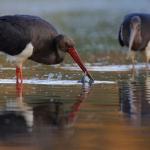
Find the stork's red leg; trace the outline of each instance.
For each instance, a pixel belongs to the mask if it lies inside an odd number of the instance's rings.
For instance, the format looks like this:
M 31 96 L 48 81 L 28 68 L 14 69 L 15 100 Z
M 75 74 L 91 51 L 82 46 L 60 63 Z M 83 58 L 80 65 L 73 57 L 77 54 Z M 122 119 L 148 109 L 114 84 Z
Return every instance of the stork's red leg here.
M 20 79 L 21 83 L 23 83 L 23 79 L 22 68 L 22 64 L 20 67 Z
M 22 65 L 21 65 L 18 67 L 17 65 L 16 70 L 16 83 L 21 83 L 22 85 L 23 80 L 22 69 Z
M 22 82 L 23 84 L 23 80 L 22 69 L 22 65 L 21 65 L 18 67 L 17 65 L 16 70 L 16 92 L 18 96 L 21 96 L 23 87 Z
M 16 82 L 16 91 L 17 97 L 22 97 L 23 89 L 23 84 L 18 82 L 17 84 Z

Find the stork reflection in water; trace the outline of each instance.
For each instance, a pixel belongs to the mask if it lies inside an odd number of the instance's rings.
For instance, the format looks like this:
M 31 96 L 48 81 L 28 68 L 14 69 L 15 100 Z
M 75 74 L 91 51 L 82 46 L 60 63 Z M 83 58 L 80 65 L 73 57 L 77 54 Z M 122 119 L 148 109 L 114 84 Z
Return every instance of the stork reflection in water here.
M 150 125 L 150 121 L 146 120 L 145 122 L 146 116 L 150 116 L 150 75 L 147 71 L 145 75 L 142 71 L 138 74 L 135 74 L 134 76 L 134 80 L 130 80 L 124 81 L 119 82 L 119 91 L 120 107 L 121 111 L 129 117 L 132 124 L 136 126 L 140 126 L 146 123 L 146 124 Z

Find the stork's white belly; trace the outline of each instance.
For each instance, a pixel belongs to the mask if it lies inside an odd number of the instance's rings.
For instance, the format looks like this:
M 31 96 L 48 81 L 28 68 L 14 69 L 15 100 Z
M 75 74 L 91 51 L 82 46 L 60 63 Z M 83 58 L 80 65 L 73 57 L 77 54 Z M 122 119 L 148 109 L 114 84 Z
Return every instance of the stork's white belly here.
M 9 62 L 14 64 L 18 66 L 22 65 L 22 63 L 32 55 L 33 51 L 33 47 L 32 43 L 28 43 L 25 48 L 22 52 L 18 54 L 13 56 L 5 53 L 3 52 L 1 53 L 6 55 L 6 60 Z

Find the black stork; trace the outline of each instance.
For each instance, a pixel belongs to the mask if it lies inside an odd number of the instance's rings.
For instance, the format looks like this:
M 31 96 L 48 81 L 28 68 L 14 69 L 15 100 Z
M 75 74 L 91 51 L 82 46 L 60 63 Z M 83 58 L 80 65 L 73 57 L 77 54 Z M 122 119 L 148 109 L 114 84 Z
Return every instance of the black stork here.
M 118 39 L 121 46 L 127 46 L 129 49 L 129 57 L 130 57 L 132 61 L 133 67 L 134 69 L 135 60 L 135 56 L 136 52 L 145 52 L 146 61 L 146 65 L 148 68 L 148 64 L 150 59 L 150 14 L 137 13 L 133 13 L 125 16 L 123 21 L 120 27 Z
M 10 15 L 6 16 L 1 16 L 0 19 L 0 52 L 6 54 L 7 58 L 7 60 L 15 64 L 16 66 L 16 80 L 17 84 L 20 80 L 22 84 L 23 77 L 22 74 L 22 66 L 23 62 L 29 59 L 39 63 L 50 65 L 53 64 L 57 64 L 63 61 L 66 53 L 70 54 L 74 60 L 91 80 L 93 80 L 92 77 L 87 70 L 82 61 L 78 53 L 75 48 L 74 43 L 72 39 L 64 35 L 58 33 L 56 29 L 48 22 L 39 17 L 35 16 L 25 15 Z

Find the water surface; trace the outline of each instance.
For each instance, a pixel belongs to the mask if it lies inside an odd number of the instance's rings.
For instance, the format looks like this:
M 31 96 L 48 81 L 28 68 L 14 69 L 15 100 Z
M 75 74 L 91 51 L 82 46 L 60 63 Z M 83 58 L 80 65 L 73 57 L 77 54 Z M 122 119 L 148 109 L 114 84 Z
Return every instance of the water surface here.
M 0 104 L 0 148 L 10 150 L 18 148 L 23 149 L 34 149 L 38 150 L 49 149 L 69 149 L 106 150 L 114 150 L 119 148 L 120 146 L 122 150 L 130 149 L 128 150 L 136 150 L 141 149 L 148 150 L 150 145 L 149 143 L 150 135 L 150 86 L 150 77 L 149 72 L 145 72 L 142 68 L 138 69 L 136 73 L 132 75 L 131 71 L 122 71 L 123 66 L 118 67 L 115 72 L 110 70 L 110 71 L 97 72 L 92 71 L 92 73 L 97 82 L 92 87 L 83 85 L 83 84 L 77 82 L 82 76 L 81 71 L 67 70 L 67 74 L 63 70 L 59 73 L 61 67 L 55 67 L 45 72 L 45 75 L 35 79 L 26 76 L 26 78 L 22 89 L 18 89 L 14 83 L 15 79 L 1 79 Z M 5 68 L 2 73 L 7 75 L 7 70 L 14 72 L 13 69 Z M 37 67 L 34 73 L 46 71 Z M 28 68 L 24 68 L 24 72 L 28 71 Z M 61 74 L 61 78 L 58 78 L 58 73 Z M 54 83 L 50 81 L 55 81 L 55 85 Z M 61 85 L 58 83 L 62 81 Z M 72 84 L 69 83 L 73 80 Z

